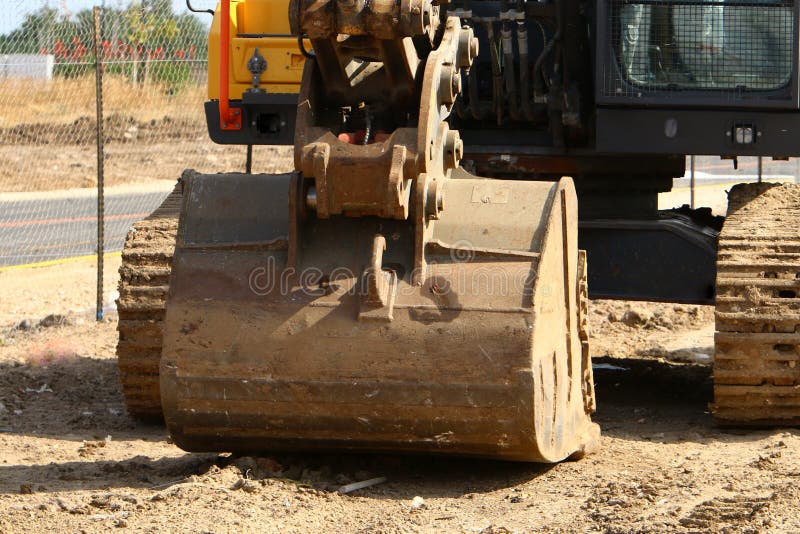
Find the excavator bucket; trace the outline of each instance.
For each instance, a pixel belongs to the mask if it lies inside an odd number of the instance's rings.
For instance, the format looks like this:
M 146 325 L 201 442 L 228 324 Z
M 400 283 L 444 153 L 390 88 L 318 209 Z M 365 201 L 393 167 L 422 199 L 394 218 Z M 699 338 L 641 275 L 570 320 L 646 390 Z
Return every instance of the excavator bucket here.
M 555 462 L 589 451 L 600 432 L 590 418 L 594 403 L 586 324 L 587 299 L 585 257 L 577 247 L 577 199 L 572 181 L 518 182 L 478 179 L 459 168 L 464 143 L 448 121 L 478 46 L 471 28 L 462 26 L 458 16 L 440 17 L 431 0 L 381 3 L 337 3 L 324 10 L 313 0 L 302 0 L 292 15 L 297 32 L 308 36 L 316 54 L 305 63 L 297 109 L 294 152 L 296 173 L 275 175 L 185 173 L 173 197 L 182 201 L 177 228 L 171 211 L 141 223 L 128 242 L 120 294 L 120 366 L 130 409 L 139 415 L 162 413 L 174 442 L 185 450 L 246 452 L 328 449 L 452 454 L 523 461 Z M 174 235 L 174 250 L 160 247 Z
M 599 432 L 588 416 L 593 406 L 590 361 L 582 346 L 581 259 L 577 247 L 576 196 L 571 182 L 503 182 L 475 178 L 460 170 L 443 184 L 447 204 L 426 243 L 424 277 L 414 263 L 415 224 L 406 220 L 336 217 L 321 219 L 299 206 L 299 175 L 185 175 L 183 201 L 167 304 L 160 375 L 164 416 L 175 443 L 189 451 L 242 451 L 327 449 L 443 453 L 514 460 L 554 462 L 587 451 Z

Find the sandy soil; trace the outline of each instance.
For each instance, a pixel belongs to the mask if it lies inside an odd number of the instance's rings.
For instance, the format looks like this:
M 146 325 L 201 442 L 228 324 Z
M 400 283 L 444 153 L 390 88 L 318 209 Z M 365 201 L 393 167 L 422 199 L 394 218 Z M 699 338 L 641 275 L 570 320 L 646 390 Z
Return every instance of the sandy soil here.
M 206 173 L 227 172 L 245 169 L 246 151 L 244 146 L 216 145 L 208 139 L 205 123 L 196 119 L 164 117 L 147 121 L 137 120 L 128 115 L 112 114 L 104 122 L 105 155 L 104 174 L 106 186 L 147 183 L 156 180 L 176 180 L 187 167 Z M 69 123 L 47 123 L 23 124 L 7 128 L 0 127 L 0 192 L 40 191 L 95 187 L 97 182 L 96 139 L 96 120 L 86 117 L 81 117 Z M 253 171 L 269 173 L 286 172 L 293 169 L 292 147 L 259 146 L 254 148 Z
M 92 307 L 91 289 L 94 278 L 92 262 L 78 262 L 55 267 L 0 272 L 0 368 L 0 532 L 44 531 L 95 532 L 122 528 L 151 532 L 459 532 L 494 533 L 548 531 L 573 532 L 660 532 L 664 531 L 785 532 L 800 530 L 800 465 L 800 431 L 784 429 L 742 431 L 716 428 L 708 412 L 713 313 L 706 307 L 594 301 L 591 317 L 599 410 L 595 417 L 604 429 L 600 452 L 581 461 L 545 466 L 456 459 L 359 455 L 280 455 L 257 458 L 185 453 L 171 444 L 163 428 L 134 423 L 126 414 L 117 382 L 114 349 L 116 338 L 114 314 L 99 324 L 83 311 Z M 385 476 L 387 482 L 342 496 L 337 490 L 343 483 Z M 67 324 L 49 327 L 38 323 L 50 313 L 64 314 Z M 30 330 L 15 329 L 20 317 L 27 317 Z M 114 257 L 108 259 L 108 276 L 113 277 Z
M 236 171 L 245 171 L 245 147 L 214 145 L 204 138 L 195 140 L 180 139 L 143 145 L 135 144 L 111 144 L 106 148 L 105 181 L 107 186 L 149 183 L 156 180 L 176 180 L 187 167 L 209 173 Z M 0 145 L 0 192 L 44 191 L 96 187 L 96 153 L 94 147 L 88 145 L 42 146 L 27 146 L 23 152 L 13 145 Z M 292 170 L 291 147 L 270 147 L 254 148 L 254 171 L 269 173 L 285 172 Z M 42 162 L 37 166 L 31 166 L 33 161 Z

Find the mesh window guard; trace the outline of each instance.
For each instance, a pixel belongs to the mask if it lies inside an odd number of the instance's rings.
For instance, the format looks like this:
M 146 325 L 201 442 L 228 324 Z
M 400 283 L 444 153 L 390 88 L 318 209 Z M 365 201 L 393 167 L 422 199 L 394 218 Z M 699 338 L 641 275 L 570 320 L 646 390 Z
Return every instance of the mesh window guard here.
M 605 69 L 604 92 L 607 97 L 645 97 L 657 94 L 687 91 L 712 93 L 730 98 L 779 91 L 791 86 L 795 67 L 795 2 L 770 0 L 750 1 L 722 0 L 610 0 L 607 29 L 614 62 Z

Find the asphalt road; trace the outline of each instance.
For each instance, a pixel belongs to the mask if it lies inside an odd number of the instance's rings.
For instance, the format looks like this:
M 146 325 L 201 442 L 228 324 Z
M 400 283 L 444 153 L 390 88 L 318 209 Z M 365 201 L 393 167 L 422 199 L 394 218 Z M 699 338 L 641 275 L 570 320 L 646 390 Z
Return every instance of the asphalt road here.
M 41 197 L 19 200 L 0 200 L 0 267 L 34 263 L 97 254 L 97 197 L 83 194 L 54 197 L 51 193 Z M 159 205 L 167 193 L 163 191 L 106 195 L 105 203 L 105 248 L 108 252 L 121 250 L 128 228 L 136 221 L 144 217 Z
M 17 265 L 24 265 L 96 254 L 96 198 L 90 194 L 65 192 L 63 196 L 57 193 L 27 194 L 23 200 L 4 200 L 0 194 L 0 268 Z M 106 194 L 105 250 L 109 252 L 121 250 L 128 227 L 156 208 L 168 193 L 162 189 L 155 191 Z M 710 157 L 698 157 L 696 161 L 697 183 L 706 185 L 731 183 L 738 181 L 755 181 L 759 166 L 756 158 L 741 158 L 738 170 L 734 170 L 733 162 Z M 796 160 L 780 162 L 764 159 L 764 179 L 785 179 L 799 175 L 800 163 Z M 689 187 L 687 162 L 687 177 L 676 180 L 675 187 Z

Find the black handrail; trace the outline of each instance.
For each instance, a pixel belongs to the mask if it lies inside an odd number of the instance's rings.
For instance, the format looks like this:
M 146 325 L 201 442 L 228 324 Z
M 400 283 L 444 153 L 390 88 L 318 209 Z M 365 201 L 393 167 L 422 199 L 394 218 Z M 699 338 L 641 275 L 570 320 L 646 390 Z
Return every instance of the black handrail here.
M 213 16 L 215 15 L 215 11 L 210 9 L 203 10 L 199 10 L 194 8 L 191 3 L 191 0 L 186 0 L 186 3 L 188 10 L 194 13 L 207 13 Z

